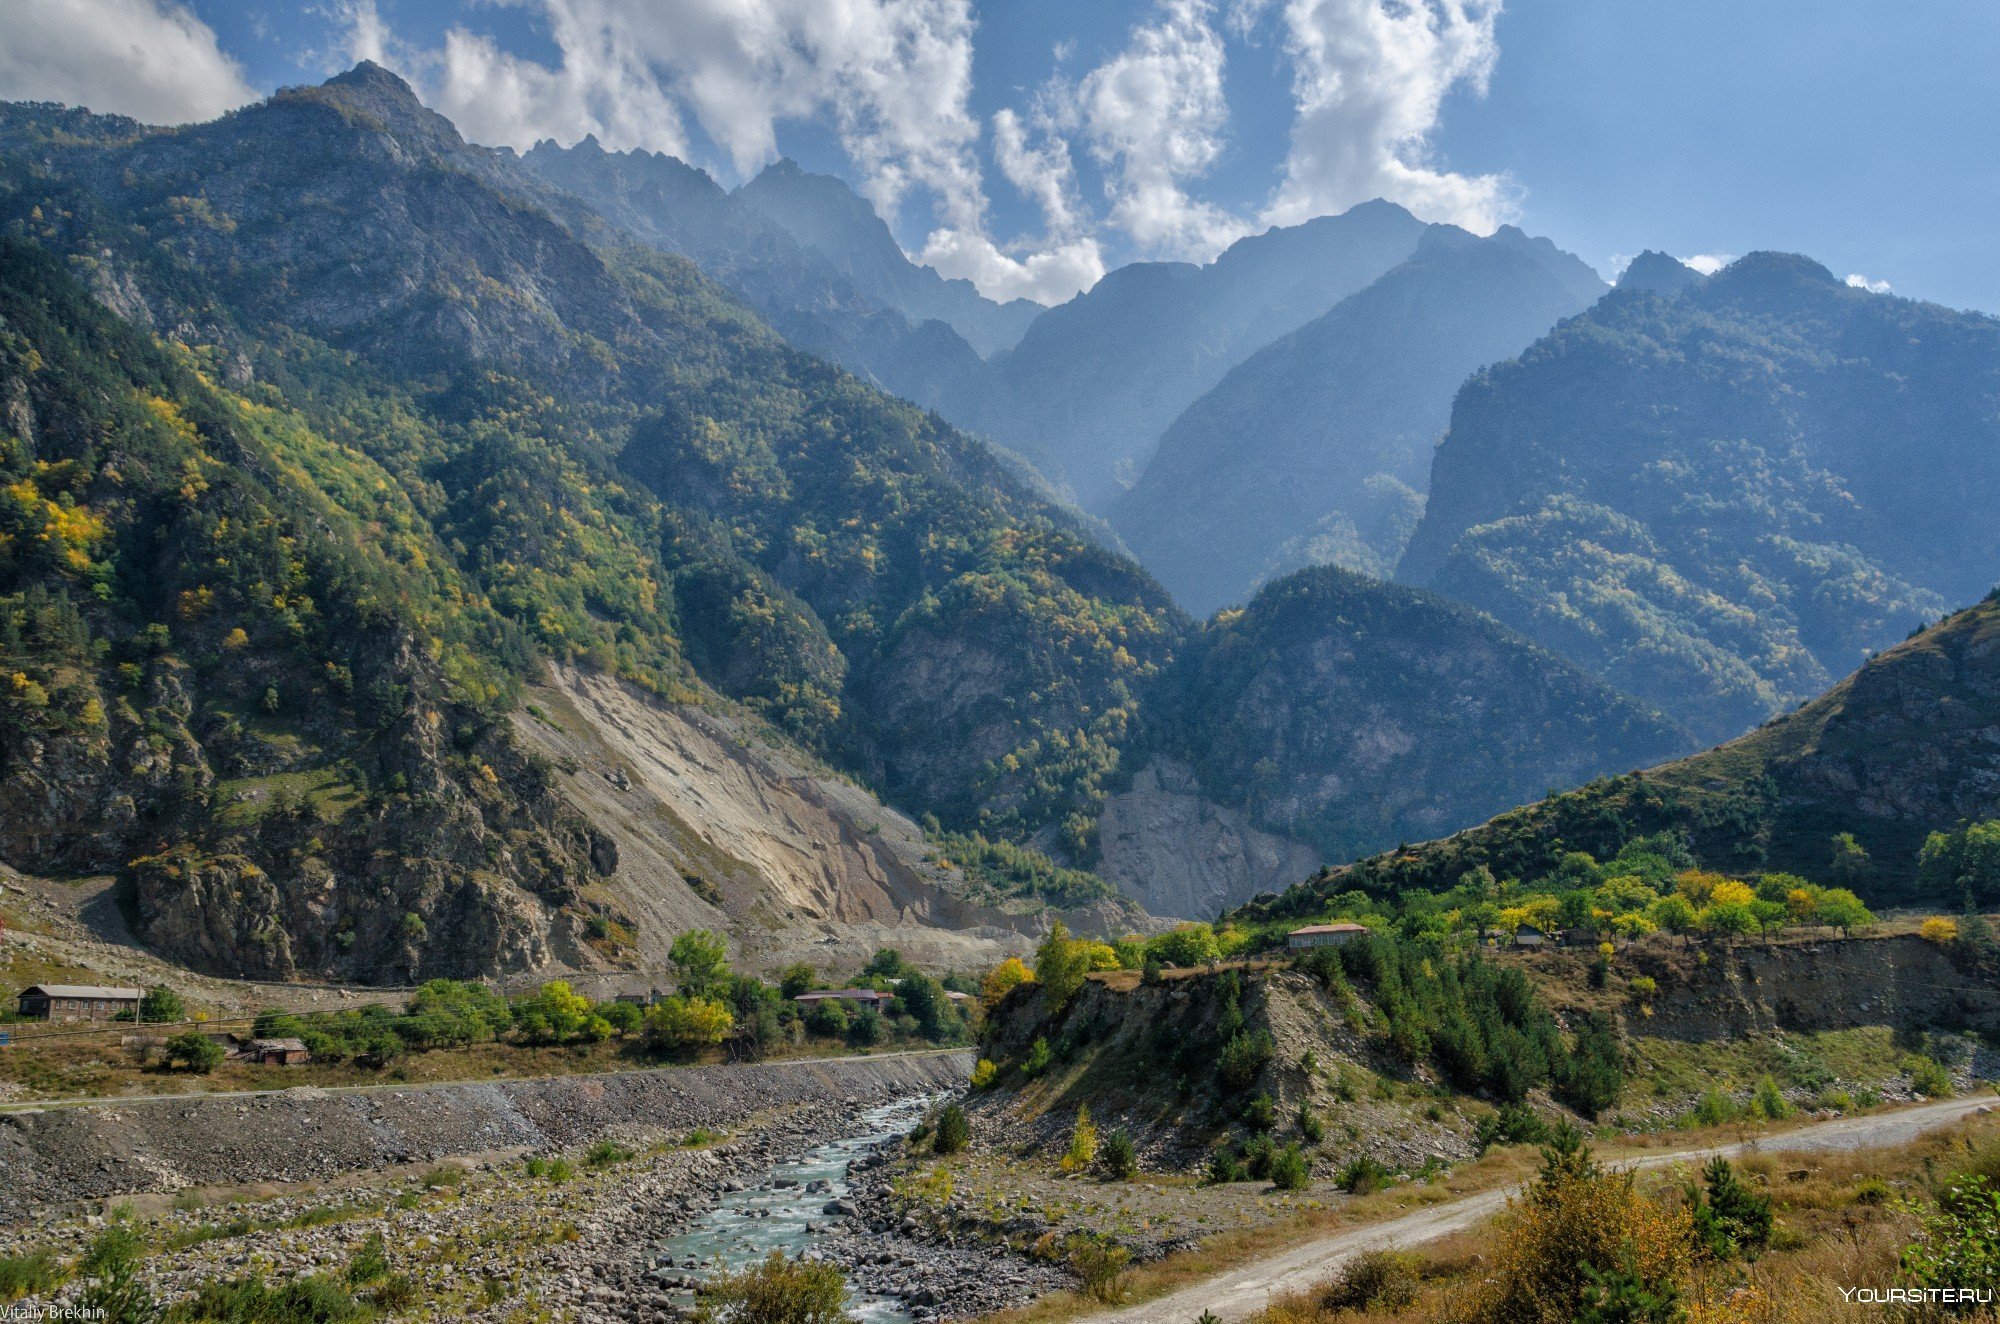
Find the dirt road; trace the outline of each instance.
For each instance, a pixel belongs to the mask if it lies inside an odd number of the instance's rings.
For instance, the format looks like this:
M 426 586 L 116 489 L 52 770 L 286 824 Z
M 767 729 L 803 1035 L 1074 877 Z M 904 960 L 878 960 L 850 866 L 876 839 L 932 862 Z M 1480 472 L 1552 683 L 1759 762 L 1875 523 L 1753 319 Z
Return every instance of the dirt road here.
M 1338 1232 L 1289 1249 L 1154 1300 L 1088 1317 L 1103 1324 L 1193 1324 L 1205 1309 L 1227 1323 L 1260 1312 L 1273 1295 L 1302 1290 L 1329 1277 L 1353 1256 L 1370 1250 L 1411 1247 L 1469 1228 L 1500 1211 L 1514 1189 L 1504 1188 L 1459 1199 L 1376 1224 Z M 1655 1153 L 1621 1165 L 1647 1168 L 1752 1152 L 1801 1152 L 1871 1148 L 1907 1143 L 1924 1132 L 1996 1104 L 1990 1095 L 1940 1101 L 1882 1114 L 1833 1120 L 1737 1144 Z

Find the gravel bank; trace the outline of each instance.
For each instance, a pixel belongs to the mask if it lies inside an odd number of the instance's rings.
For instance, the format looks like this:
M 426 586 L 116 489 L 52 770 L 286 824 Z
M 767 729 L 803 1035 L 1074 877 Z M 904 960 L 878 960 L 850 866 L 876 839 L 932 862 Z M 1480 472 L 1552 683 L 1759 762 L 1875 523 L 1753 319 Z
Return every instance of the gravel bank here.
M 9 1178 L 0 1191 L 0 1227 L 77 1202 L 190 1187 L 313 1180 L 400 1164 L 521 1150 L 570 1149 L 607 1136 L 617 1138 L 733 1126 L 759 1111 L 798 1105 L 826 1105 L 830 1110 L 960 1086 L 973 1065 L 969 1052 L 680 1068 L 598 1075 L 328 1093 L 302 1090 L 273 1096 L 115 1101 L 107 1104 L 0 1114 L 0 1168 Z

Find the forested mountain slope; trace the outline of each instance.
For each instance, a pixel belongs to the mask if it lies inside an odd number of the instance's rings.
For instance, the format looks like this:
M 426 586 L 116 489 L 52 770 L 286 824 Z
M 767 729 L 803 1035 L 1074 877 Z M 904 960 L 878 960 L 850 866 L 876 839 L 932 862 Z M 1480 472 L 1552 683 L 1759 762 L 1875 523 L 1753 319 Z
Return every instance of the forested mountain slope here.
M 1422 511 L 1434 449 L 1458 388 L 1477 368 L 1513 355 L 1605 292 L 1603 284 L 1584 262 L 1508 227 L 1483 240 L 1454 227 L 1435 226 L 1426 231 L 1414 255 L 1313 322 L 1249 356 L 1173 422 L 1137 482 L 1112 508 L 1111 519 L 1124 541 L 1187 609 L 1202 614 L 1247 598 L 1259 583 L 1305 564 L 1334 564 L 1387 579 Z
M 0 108 L 0 228 L 9 238 L 5 439 L 16 520 L 0 582 L 19 679 L 0 728 L 6 862 L 39 871 L 123 868 L 147 940 L 215 970 L 395 978 L 620 958 L 623 929 L 715 918 L 772 952 L 813 928 L 852 939 L 890 922 L 1020 932 L 1034 903 L 1101 908 L 1117 852 L 1175 851 L 1214 895 L 1244 896 L 1271 881 L 1234 853 L 1244 825 L 1199 811 L 1168 822 L 1129 814 L 1115 843 L 1096 830 L 1107 794 L 1127 795 L 1134 751 L 1181 721 L 1174 658 L 1201 632 L 1132 561 L 1104 549 L 985 445 L 788 344 L 685 260 L 640 243 L 500 154 L 469 148 L 394 77 L 368 66 L 206 124 L 166 131 L 46 105 Z M 1628 763 L 1621 748 L 1541 744 L 1520 755 L 1516 781 L 1535 790 Z M 1456 729 L 1421 727 L 1399 755 L 1416 776 L 1466 756 Z M 1460 615 L 1427 637 L 1439 658 L 1490 648 L 1491 624 Z M 1493 708 L 1519 678 L 1503 667 L 1468 673 L 1464 702 Z M 1302 748 L 1295 775 L 1333 777 L 1339 746 Z M 1587 724 L 1623 702 L 1594 688 L 1571 695 Z M 762 798 L 778 825 L 745 832 L 741 807 Z M 874 814 L 862 786 L 932 829 Z M 1346 638 L 1337 612 L 1296 624 Z M 1340 643 L 1367 673 L 1375 640 Z
M 1990 907 L 2000 900 L 2000 888 L 1985 885 L 1968 898 L 1954 879 L 1922 881 L 1917 857 L 1929 834 L 2000 816 L 2000 594 L 1994 594 L 1883 652 L 1813 702 L 1719 748 L 1639 773 L 1609 778 L 1512 812 L 1442 840 L 1388 852 L 1327 873 L 1264 907 L 1280 914 L 1312 913 L 1329 895 L 1358 888 L 1380 895 L 1451 887 L 1469 871 L 1484 867 L 1497 879 L 1536 879 L 1555 873 L 1565 853 L 1579 850 L 1606 861 L 1640 838 L 1665 831 L 1684 839 L 1702 867 L 1735 872 L 1781 871 L 1852 887 L 1872 903 Z
M 1805 697 L 1950 605 L 1977 599 L 2000 574 L 2000 321 L 1847 287 L 1807 258 L 1756 253 L 1703 280 L 1650 261 L 1646 273 L 1514 359 L 1485 371 L 1461 390 L 1433 470 L 1430 499 L 1398 574 L 1488 611 L 1627 691 L 1657 703 L 1708 739 L 1724 738 Z
M 1313 843 L 1330 862 L 1354 857 L 1397 842 L 1431 836 L 1608 769 L 1641 767 L 1689 747 L 1688 737 L 1657 713 L 1615 694 L 1594 679 L 1485 617 L 1427 593 L 1381 584 L 1332 566 L 1298 571 L 1264 588 L 1245 609 L 1227 611 L 1174 663 L 1172 721 L 1159 732 L 1158 749 L 1195 765 L 1214 799 L 1247 805 L 1258 824 Z

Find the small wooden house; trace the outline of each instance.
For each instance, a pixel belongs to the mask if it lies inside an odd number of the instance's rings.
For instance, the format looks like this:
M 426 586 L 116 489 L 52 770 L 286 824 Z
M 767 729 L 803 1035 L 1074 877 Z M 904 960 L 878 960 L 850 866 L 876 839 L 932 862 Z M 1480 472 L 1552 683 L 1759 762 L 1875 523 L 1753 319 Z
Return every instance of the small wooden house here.
M 311 1054 L 300 1038 L 275 1038 L 271 1039 L 252 1039 L 240 1052 L 244 1059 L 261 1064 L 273 1064 L 283 1066 L 300 1065 L 311 1061 Z

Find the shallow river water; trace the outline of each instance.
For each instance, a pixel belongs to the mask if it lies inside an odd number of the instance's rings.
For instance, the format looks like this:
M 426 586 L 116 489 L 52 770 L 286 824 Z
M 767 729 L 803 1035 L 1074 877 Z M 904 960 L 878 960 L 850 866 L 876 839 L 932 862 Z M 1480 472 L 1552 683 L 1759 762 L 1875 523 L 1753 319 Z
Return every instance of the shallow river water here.
M 662 1253 L 697 1279 L 720 1268 L 733 1270 L 766 1257 L 774 1248 L 794 1257 L 811 1248 L 821 1236 L 808 1227 L 831 1229 L 844 1221 L 823 1212 L 826 1203 L 848 1194 L 847 1165 L 885 1139 L 907 1132 L 921 1116 L 931 1100 L 917 1097 L 878 1107 L 859 1114 L 857 1134 L 811 1149 L 793 1161 L 776 1164 L 745 1190 L 729 1193 L 685 1232 L 662 1243 Z M 850 1292 L 848 1311 L 868 1324 L 907 1324 L 909 1317 L 895 1298 Z M 827 1186 L 807 1189 L 820 1181 Z

